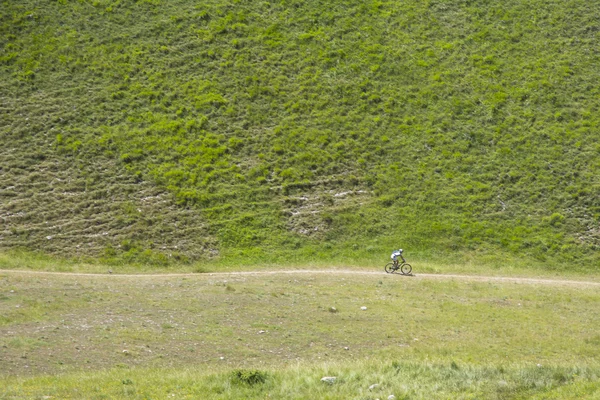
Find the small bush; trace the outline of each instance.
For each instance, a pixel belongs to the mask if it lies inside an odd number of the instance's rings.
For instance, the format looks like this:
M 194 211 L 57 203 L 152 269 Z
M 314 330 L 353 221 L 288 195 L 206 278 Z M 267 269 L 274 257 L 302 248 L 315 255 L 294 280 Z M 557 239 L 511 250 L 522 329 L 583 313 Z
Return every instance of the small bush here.
M 381 196 L 378 200 L 379 204 L 380 204 L 385 207 L 389 207 L 393 205 L 396 199 L 395 196 L 391 195 L 383 195 L 385 196 Z
M 238 369 L 231 372 L 232 383 L 245 384 L 252 386 L 265 383 L 268 376 L 266 372 L 258 370 L 248 370 Z
M 559 225 L 563 223 L 565 218 L 562 214 L 558 213 L 555 213 L 550 216 L 550 220 L 549 221 L 550 225 L 555 226 Z

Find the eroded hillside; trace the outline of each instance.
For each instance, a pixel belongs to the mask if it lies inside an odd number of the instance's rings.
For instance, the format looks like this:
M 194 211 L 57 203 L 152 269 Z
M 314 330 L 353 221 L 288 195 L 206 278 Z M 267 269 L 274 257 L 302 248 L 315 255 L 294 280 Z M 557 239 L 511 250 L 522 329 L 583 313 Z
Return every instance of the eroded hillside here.
M 340 256 L 367 258 L 400 244 L 419 256 L 511 254 L 552 265 L 567 261 L 590 267 L 597 264 L 600 241 L 600 141 L 598 104 L 600 75 L 597 1 L 372 1 L 294 1 L 272 2 L 210 1 L 5 1 L 0 9 L 1 136 L 0 165 L 0 249 L 24 248 L 59 255 L 161 263 L 219 257 L 326 259 Z

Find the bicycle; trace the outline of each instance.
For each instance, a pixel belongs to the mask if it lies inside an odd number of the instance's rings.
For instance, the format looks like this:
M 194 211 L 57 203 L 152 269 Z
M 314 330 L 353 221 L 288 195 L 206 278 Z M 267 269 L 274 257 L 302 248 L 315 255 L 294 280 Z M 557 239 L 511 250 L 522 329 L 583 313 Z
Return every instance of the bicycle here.
M 384 270 L 388 273 L 396 273 L 399 269 L 402 275 L 411 275 L 412 270 L 412 266 L 404 261 L 401 264 L 398 260 L 394 260 L 394 261 L 389 263 L 385 265 Z

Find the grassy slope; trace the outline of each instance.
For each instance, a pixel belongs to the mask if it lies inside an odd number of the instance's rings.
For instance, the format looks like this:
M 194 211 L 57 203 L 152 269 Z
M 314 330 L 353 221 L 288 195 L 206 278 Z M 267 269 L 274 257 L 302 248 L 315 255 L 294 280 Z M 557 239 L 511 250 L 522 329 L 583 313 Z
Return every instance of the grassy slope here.
M 3 219 L 0 248 L 24 247 L 54 254 L 167 264 L 171 259 L 190 260 L 215 258 L 256 260 L 369 259 L 400 244 L 421 259 L 447 257 L 485 259 L 497 254 L 551 267 L 566 262 L 584 271 L 598 265 L 600 199 L 599 53 L 596 28 L 598 1 L 337 1 L 240 2 L 236 1 L 37 1 L 4 2 L 0 12 L 1 172 L 0 212 Z M 162 201 L 143 200 L 160 194 Z
M 533 398 L 598 398 L 600 387 L 599 316 L 596 311 L 600 296 L 596 287 L 412 279 L 389 275 L 371 276 L 309 274 L 261 276 L 223 276 L 203 274 L 191 277 L 149 277 L 26 275 L 0 273 L 0 398 L 111 398 L 166 398 L 174 393 L 177 397 L 232 398 L 295 398 L 366 399 L 385 398 L 393 392 L 398 398 L 467 398 L 506 399 Z M 232 380 L 232 372 L 240 369 L 265 374 L 266 382 L 251 387 Z M 338 376 L 338 382 L 331 387 L 320 382 L 322 376 Z M 367 390 L 374 383 L 382 385 L 376 391 Z

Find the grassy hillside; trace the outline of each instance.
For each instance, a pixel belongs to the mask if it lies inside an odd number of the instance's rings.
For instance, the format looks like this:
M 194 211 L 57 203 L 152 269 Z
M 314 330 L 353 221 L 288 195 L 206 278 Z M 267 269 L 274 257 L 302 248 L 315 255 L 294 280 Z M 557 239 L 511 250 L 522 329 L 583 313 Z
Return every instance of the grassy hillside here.
M 600 112 L 600 51 L 598 39 L 599 2 L 578 0 L 440 1 L 287 1 L 275 2 L 154 0 L 36 1 L 4 1 L 0 10 L 0 191 L 0 248 L 38 250 L 60 256 L 166 264 L 174 260 L 251 260 L 373 259 L 400 245 L 419 259 L 465 259 L 516 258 L 553 268 L 568 261 L 571 268 L 594 270 L 600 261 Z

